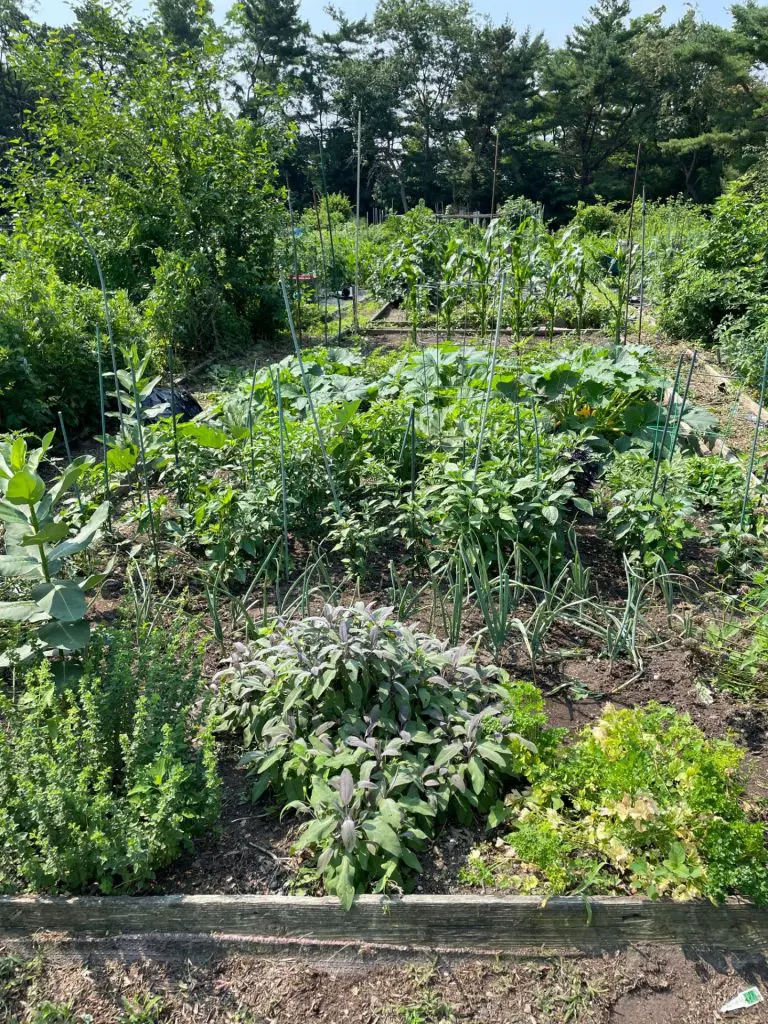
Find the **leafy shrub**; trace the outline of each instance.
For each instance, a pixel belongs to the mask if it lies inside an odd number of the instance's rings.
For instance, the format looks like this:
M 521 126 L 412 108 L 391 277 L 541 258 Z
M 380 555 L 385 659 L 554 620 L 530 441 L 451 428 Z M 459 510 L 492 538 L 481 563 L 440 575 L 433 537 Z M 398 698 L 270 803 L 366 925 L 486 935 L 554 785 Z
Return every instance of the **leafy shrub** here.
M 662 329 L 675 336 L 689 340 L 720 344 L 722 357 L 752 384 L 761 378 L 766 341 L 764 296 L 768 285 L 768 187 L 763 176 L 756 172 L 733 183 L 715 204 L 712 217 L 700 242 L 687 249 L 670 262 L 664 275 L 658 321 Z
M 758 300 L 741 316 L 726 316 L 720 323 L 715 332 L 721 358 L 729 366 L 748 384 L 756 388 L 760 386 L 764 369 L 765 352 L 768 345 L 768 303 Z
M 24 248 L 8 255 L 3 271 L 3 302 L 0 311 L 0 431 L 23 428 L 41 432 L 57 424 L 57 412 L 61 410 L 69 430 L 98 423 L 99 394 L 96 351 L 96 331 L 99 327 L 106 346 L 107 333 L 101 294 L 98 289 L 65 283 L 52 267 Z M 138 318 L 132 311 L 124 293 L 118 293 L 110 302 L 114 334 L 118 342 L 126 344 L 136 336 Z
M 600 235 L 607 234 L 615 235 L 618 233 L 621 219 L 614 203 L 603 203 L 597 202 L 590 205 L 579 200 L 573 222 L 586 234 Z
M 469 823 L 475 814 L 491 812 L 514 780 L 526 774 L 538 754 L 534 743 L 548 745 L 540 694 L 529 684 L 512 684 L 501 668 L 477 665 L 467 648 L 447 649 L 444 643 L 391 620 L 391 609 L 360 605 L 324 609 L 324 614 L 281 627 L 235 652 L 223 697 L 224 726 L 240 731 L 250 752 L 244 757 L 254 777 L 253 799 L 266 794 L 280 807 L 312 816 L 302 827 L 296 848 L 311 851 L 314 861 L 304 878 L 317 879 L 349 907 L 356 891 L 405 886 L 408 871 L 421 870 L 417 854 L 447 818 Z
M 201 685 L 200 660 L 187 627 L 177 619 L 167 630 L 142 631 L 137 645 L 133 632 L 121 627 L 100 633 L 91 646 L 80 678 L 57 690 L 46 662 L 26 677 L 24 693 L 16 700 L 0 697 L 0 890 L 82 891 L 96 885 L 102 892 L 134 888 L 154 878 L 154 872 L 190 847 L 192 839 L 216 822 L 219 793 L 211 720 L 204 705 L 200 707 Z
M 731 742 L 709 740 L 686 716 L 653 704 L 644 709 L 617 709 L 609 706 L 598 723 L 585 729 L 573 746 L 562 748 L 554 764 L 541 772 L 520 807 L 507 840 L 517 875 L 506 875 L 506 885 L 553 892 L 620 891 L 683 899 L 703 896 L 717 901 L 735 893 L 763 903 L 768 900 L 767 855 L 761 822 L 751 820 L 740 770 L 744 755 Z M 471 881 L 483 866 L 483 856 L 475 856 L 465 877 Z M 494 865 L 502 874 L 509 871 L 509 860 Z
M 540 204 L 524 196 L 516 196 L 508 199 L 498 208 L 498 216 L 511 226 L 515 227 L 528 218 L 538 218 L 541 210 Z

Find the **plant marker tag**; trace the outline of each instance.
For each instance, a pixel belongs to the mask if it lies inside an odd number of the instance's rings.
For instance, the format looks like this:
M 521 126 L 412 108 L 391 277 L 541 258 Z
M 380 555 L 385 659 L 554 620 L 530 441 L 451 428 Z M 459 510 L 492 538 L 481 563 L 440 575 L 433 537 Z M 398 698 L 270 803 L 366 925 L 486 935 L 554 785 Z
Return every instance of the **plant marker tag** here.
M 757 987 L 751 987 L 737 995 L 720 1008 L 720 1012 L 730 1012 L 754 1006 L 763 1001 L 763 996 Z

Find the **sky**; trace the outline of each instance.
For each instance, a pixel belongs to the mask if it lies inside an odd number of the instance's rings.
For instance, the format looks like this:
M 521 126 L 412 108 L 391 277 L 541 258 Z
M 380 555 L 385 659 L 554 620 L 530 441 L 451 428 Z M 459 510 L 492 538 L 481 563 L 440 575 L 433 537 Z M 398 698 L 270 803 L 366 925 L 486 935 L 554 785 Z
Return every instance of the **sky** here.
M 562 44 L 566 34 L 587 12 L 590 0 L 576 4 L 571 0 L 540 0 L 534 5 L 513 0 L 504 5 L 488 0 L 475 0 L 475 8 L 482 14 L 488 14 L 498 23 L 507 17 L 519 30 L 529 25 L 534 32 L 543 31 L 549 42 L 555 45 Z M 29 4 L 35 18 L 56 25 L 64 24 L 69 20 L 70 10 L 66 0 L 38 0 Z M 332 22 L 323 11 L 329 0 L 302 0 L 302 15 L 316 31 L 331 27 Z M 726 25 L 731 23 L 725 0 L 700 0 L 694 5 L 702 19 Z M 336 4 L 351 18 L 358 18 L 372 13 L 375 7 L 375 0 L 336 0 Z M 673 20 L 681 16 L 689 5 L 682 0 L 667 0 L 667 18 Z M 634 0 L 633 14 L 647 13 L 658 8 L 661 4 L 652 0 Z M 231 5 L 232 0 L 213 0 L 216 16 L 221 18 Z M 137 12 L 146 7 L 146 3 L 136 0 L 134 5 Z

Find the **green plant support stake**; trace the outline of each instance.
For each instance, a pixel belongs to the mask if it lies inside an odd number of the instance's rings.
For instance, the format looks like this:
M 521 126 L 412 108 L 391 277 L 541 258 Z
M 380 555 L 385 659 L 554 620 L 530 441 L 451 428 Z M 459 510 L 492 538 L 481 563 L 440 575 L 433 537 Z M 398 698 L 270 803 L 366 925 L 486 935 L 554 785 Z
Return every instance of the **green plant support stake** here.
M 146 455 L 141 418 L 141 405 L 139 395 L 134 362 L 132 356 L 129 361 L 134 399 L 134 404 L 136 416 L 137 434 L 141 458 L 143 482 L 146 495 L 149 515 L 150 529 L 156 570 L 159 574 L 159 552 L 152 505 Z
M 540 480 L 540 437 L 538 419 L 536 408 L 535 399 L 531 395 L 530 404 L 534 428 L 535 444 L 535 471 L 537 483 Z
M 746 477 L 745 491 L 740 518 L 740 529 L 743 529 L 747 509 L 752 477 L 756 455 L 759 433 L 762 423 L 762 415 L 765 399 L 766 385 L 768 378 L 768 344 L 766 348 L 756 422 Z
M 645 286 L 645 268 L 646 246 L 646 189 L 644 184 L 642 191 L 641 222 L 641 256 L 640 279 L 639 309 L 638 328 L 638 343 L 641 343 L 642 337 L 642 329 L 644 308 Z
M 495 333 L 487 386 L 478 439 L 473 475 L 473 487 L 475 486 L 483 443 L 495 371 L 500 338 L 501 322 L 505 289 L 506 275 L 502 275 L 500 284 L 499 301 Z
M 337 276 L 333 230 L 326 176 L 323 145 L 322 119 L 319 119 L 319 134 L 318 138 L 321 178 L 328 226 L 331 269 L 333 288 L 336 293 L 338 319 L 337 324 L 337 342 L 341 344 L 341 325 L 342 317 L 339 293 L 339 283 Z M 327 309 L 327 298 L 326 300 L 326 311 Z
M 664 456 L 666 439 L 667 435 L 675 397 L 679 383 L 680 376 L 684 357 L 684 353 L 681 353 L 678 362 L 671 395 L 666 414 L 659 450 L 657 454 L 656 460 L 649 498 L 652 501 L 655 494 L 661 462 Z
M 284 279 L 280 278 L 280 286 L 282 291 L 290 331 L 296 355 L 305 392 L 320 446 L 329 485 L 331 492 L 335 510 L 337 515 L 341 515 L 341 508 L 332 474 L 331 466 L 308 381 L 294 324 L 290 306 L 290 302 Z
M 300 341 L 302 340 L 302 294 L 299 265 L 294 212 L 290 185 L 286 177 L 286 189 L 289 212 L 292 247 L 293 265 L 297 294 L 297 328 Z
M 410 468 L 411 476 L 411 504 L 413 509 L 415 502 L 415 498 L 417 471 L 416 453 L 417 449 L 416 442 L 415 419 L 415 406 L 412 406 L 409 417 L 410 444 L 411 464 Z
M 254 362 L 248 406 L 248 423 L 251 472 L 251 483 L 254 488 L 256 484 L 254 443 L 253 420 L 252 412 L 257 371 L 257 359 Z
M 103 367 L 100 333 L 100 326 L 96 324 L 96 339 L 97 361 L 99 380 L 100 418 L 102 438 L 105 487 L 104 501 L 109 502 L 110 496 L 110 482 L 108 460 L 106 420 L 106 403 L 105 399 Z M 111 509 L 108 515 L 108 527 L 111 533 Z
M 270 375 L 272 379 L 276 397 L 279 427 L 279 444 L 281 475 L 281 493 L 283 536 L 286 576 L 288 572 L 289 558 L 288 523 L 287 500 L 286 465 L 285 456 L 285 438 L 286 430 L 279 371 L 274 374 L 270 365 Z
M 671 439 L 670 450 L 670 461 L 672 457 L 678 438 L 687 400 L 698 353 L 694 351 L 692 356 L 690 365 L 681 399 L 680 411 L 676 419 Z M 662 493 L 665 493 L 668 478 L 663 482 L 662 489 Z
M 96 250 L 82 228 L 67 209 L 66 214 L 75 229 L 86 244 L 97 271 L 101 289 L 106 321 L 112 366 L 115 385 L 115 390 L 119 391 L 117 372 L 117 364 L 114 339 L 106 285 L 100 261 Z M 122 407 L 118 399 L 118 413 L 122 437 L 126 436 Z
M 323 297 L 323 321 L 324 345 L 328 346 L 328 333 L 327 314 L 328 308 L 327 295 L 328 287 L 327 264 L 325 253 L 324 239 L 321 219 L 319 205 L 316 194 L 313 189 L 313 206 L 315 213 L 317 224 L 320 250 L 323 287 L 325 293 Z
M 170 342 L 167 351 L 171 396 L 171 415 L 173 436 L 174 454 L 174 461 L 177 477 L 180 478 L 180 461 L 178 441 L 177 421 L 177 417 L 175 395 L 175 364 L 173 346 Z M 181 491 L 180 486 L 177 490 L 177 500 L 181 505 Z
M 68 437 L 62 412 L 59 410 L 57 414 L 60 426 L 67 459 L 68 466 L 71 466 L 73 461 Z M 85 512 L 79 485 L 76 483 L 73 488 L 76 496 L 81 514 L 84 516 Z

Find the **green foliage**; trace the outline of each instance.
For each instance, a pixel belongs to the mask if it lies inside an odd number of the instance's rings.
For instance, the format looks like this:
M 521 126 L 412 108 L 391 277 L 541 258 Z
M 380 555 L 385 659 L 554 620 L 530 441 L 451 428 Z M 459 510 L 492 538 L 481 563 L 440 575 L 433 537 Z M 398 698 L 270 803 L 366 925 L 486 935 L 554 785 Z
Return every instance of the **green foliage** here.
M 465 648 L 449 650 L 444 643 L 391 620 L 391 609 L 360 605 L 324 609 L 324 614 L 281 627 L 235 652 L 223 697 L 223 725 L 239 732 L 250 751 L 244 758 L 254 776 L 253 799 L 266 794 L 280 807 L 308 815 L 296 845 L 312 854 L 313 866 L 305 871 L 306 880 L 317 879 L 349 907 L 356 891 L 384 891 L 405 885 L 411 872 L 422 870 L 417 855 L 446 818 L 470 823 L 476 814 L 488 814 L 515 779 L 524 776 L 537 754 L 535 743 L 548 745 L 540 695 L 531 685 L 510 683 L 505 672 L 494 666 L 480 666 Z
M 768 899 L 767 857 L 760 823 L 746 800 L 742 771 L 743 753 L 729 742 L 709 740 L 687 717 L 653 704 L 644 709 L 607 709 L 598 723 L 584 729 L 575 743 L 561 749 L 555 762 L 543 769 L 513 817 L 513 827 L 507 838 L 510 858 L 491 865 L 510 886 L 558 893 L 619 891 L 682 899 L 700 897 L 719 900 L 736 893 L 764 904 Z M 469 861 L 482 866 L 483 856 L 477 855 Z
M 26 677 L 24 691 L 15 701 L 3 696 L 0 708 L 0 822 L 4 839 L 0 852 L 0 890 L 86 891 L 95 886 L 102 892 L 133 889 L 153 879 L 155 871 L 191 847 L 191 839 L 213 825 L 218 814 L 219 790 L 211 720 L 202 698 L 199 654 L 184 623 L 176 618 L 167 630 L 142 628 L 136 641 L 133 631 L 120 626 L 100 632 L 91 644 L 80 678 L 57 688 L 46 663 Z
M 659 325 L 670 334 L 688 340 L 719 345 L 722 357 L 746 382 L 755 385 L 760 384 L 766 343 L 764 295 L 768 284 L 765 255 L 768 250 L 768 188 L 762 175 L 757 173 L 734 182 L 714 206 L 712 218 L 702 239 L 698 244 L 684 251 L 669 265 L 664 284 L 664 294 L 659 313 Z
M 607 234 L 615 237 L 619 230 L 619 215 L 616 208 L 616 203 L 605 204 L 600 202 L 588 203 L 580 201 L 577 205 L 572 224 L 576 224 L 584 234 L 601 235 Z
M 743 574 L 762 557 L 760 543 L 766 532 L 765 517 L 761 507 L 761 488 L 754 488 L 746 507 L 744 525 L 739 525 L 746 484 L 745 470 L 739 465 L 726 463 L 719 458 L 676 453 L 669 459 L 660 462 L 656 489 L 651 497 L 656 461 L 644 448 L 619 454 L 606 470 L 601 493 L 606 513 L 606 528 L 619 547 L 648 567 L 653 567 L 659 557 L 670 567 L 679 564 L 686 541 L 708 534 L 719 546 L 718 569 Z M 701 512 L 706 513 L 706 525 L 701 520 Z
M 662 483 L 651 497 L 651 491 L 654 463 L 644 451 L 631 451 L 617 457 L 611 465 L 605 478 L 607 511 L 606 527 L 617 546 L 626 552 L 631 560 L 637 560 L 649 568 L 654 566 L 660 557 L 669 568 L 680 564 L 684 543 L 698 535 L 693 523 L 693 505 L 686 495 L 675 489 L 666 494 Z
M 4 525 L 4 554 L 0 556 L 0 576 L 35 584 L 23 599 L 0 603 L 0 619 L 33 624 L 38 628 L 30 643 L 0 656 L 0 667 L 25 661 L 40 653 L 71 653 L 87 647 L 91 626 L 85 619 L 87 605 L 85 593 L 104 582 L 104 574 L 89 574 L 85 577 L 64 578 L 63 572 L 72 558 L 90 547 L 108 515 L 108 503 L 103 503 L 74 535 L 70 536 L 70 526 L 59 507 L 67 492 L 76 487 L 86 468 L 93 460 L 87 456 L 78 457 L 49 487 L 37 471 L 53 439 L 52 431 L 43 440 L 41 447 L 30 452 L 21 436 L 11 443 L 0 442 L 0 520 Z
M 0 256 L 3 274 L 3 302 L 0 311 L 0 431 L 22 428 L 40 432 L 55 425 L 57 412 L 61 411 L 70 430 L 97 422 L 99 399 L 95 340 L 97 327 L 105 340 L 107 335 L 102 298 L 98 289 L 66 281 L 30 247 L 6 242 Z M 118 343 L 128 343 L 137 333 L 139 319 L 124 293 L 117 293 L 110 301 L 110 313 L 114 335 Z
M 65 342 L 71 340 L 73 365 L 65 377 L 77 385 L 72 407 L 87 386 L 92 411 L 97 397 L 92 351 L 98 277 L 93 257 L 72 218 L 96 249 L 108 290 L 120 290 L 118 303 L 134 340 L 137 320 L 158 360 L 164 363 L 169 341 L 183 358 L 248 341 L 254 332 L 268 328 L 274 315 L 273 236 L 282 219 L 273 159 L 285 143 L 253 121 L 235 116 L 220 91 L 227 74 L 226 41 L 207 16 L 201 18 L 199 48 L 182 49 L 150 23 L 129 19 L 118 6 L 106 5 L 94 19 L 83 8 L 72 27 L 36 39 L 22 33 L 13 49 L 13 69 L 40 97 L 27 111 L 23 131 L 7 156 L 4 173 L 13 229 L 2 259 L 23 295 L 44 292 L 36 301 L 47 320 L 35 324 L 29 309 L 13 350 L 14 366 L 29 353 L 32 370 L 41 372 L 41 401 L 53 400 L 61 387 L 51 381 L 55 362 L 42 374 L 46 349 L 62 362 Z M 21 265 L 31 255 L 45 283 L 34 289 Z M 51 309 L 61 298 L 60 323 L 54 323 Z M 76 378 L 90 354 L 90 366 L 80 382 Z M 36 330 L 43 341 L 42 353 L 35 353 Z M 75 309 L 74 323 L 68 322 L 67 307 Z M 0 336 L 0 348 L 11 348 Z
M 765 693 L 768 681 L 768 577 L 763 570 L 755 573 L 750 586 L 736 598 L 726 600 L 723 616 L 706 625 L 701 641 L 704 649 L 712 657 L 710 678 L 715 685 L 735 692 L 747 699 L 753 699 Z

